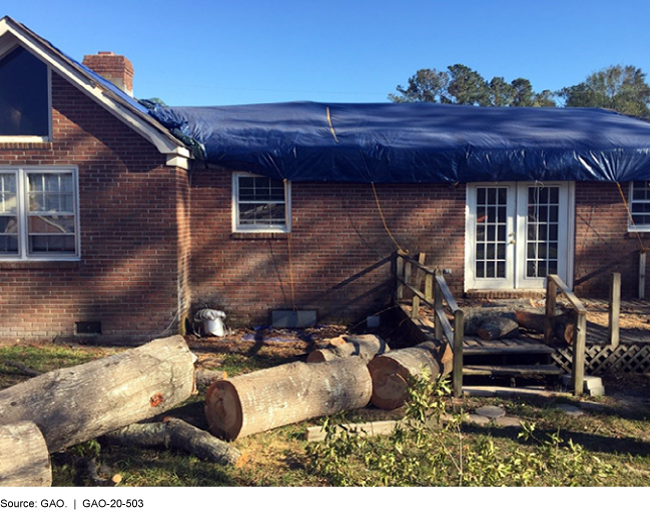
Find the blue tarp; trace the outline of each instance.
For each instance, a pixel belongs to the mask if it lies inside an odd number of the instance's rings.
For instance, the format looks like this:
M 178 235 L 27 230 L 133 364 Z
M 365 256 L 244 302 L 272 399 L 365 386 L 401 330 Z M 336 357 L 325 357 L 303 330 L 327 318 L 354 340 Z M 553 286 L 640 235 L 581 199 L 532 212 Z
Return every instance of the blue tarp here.
M 329 104 L 310 102 L 211 107 L 152 107 L 151 115 L 169 129 L 179 132 L 202 145 L 208 162 L 233 170 L 247 170 L 275 178 L 296 181 L 369 182 L 382 183 L 452 183 L 508 181 L 617 181 L 650 180 L 650 123 L 602 109 L 580 108 L 497 108 L 421 103 Z

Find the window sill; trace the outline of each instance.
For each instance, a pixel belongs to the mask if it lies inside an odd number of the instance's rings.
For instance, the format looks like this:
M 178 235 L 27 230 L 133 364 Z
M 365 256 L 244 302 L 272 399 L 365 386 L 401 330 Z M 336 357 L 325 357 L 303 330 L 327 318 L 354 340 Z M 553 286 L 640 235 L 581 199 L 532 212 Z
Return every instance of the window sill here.
M 25 140 L 23 141 L 4 139 L 0 136 L 0 150 L 27 150 L 31 149 L 42 150 L 52 150 L 53 146 L 52 141 L 29 141 Z
M 81 260 L 48 260 L 50 261 L 40 260 L 6 261 L 0 260 L 0 270 L 4 271 L 7 270 L 24 270 L 47 269 L 78 269 L 81 265 Z
M 289 237 L 290 233 L 282 232 L 232 232 L 231 235 L 231 239 L 237 240 L 252 239 L 285 239 Z

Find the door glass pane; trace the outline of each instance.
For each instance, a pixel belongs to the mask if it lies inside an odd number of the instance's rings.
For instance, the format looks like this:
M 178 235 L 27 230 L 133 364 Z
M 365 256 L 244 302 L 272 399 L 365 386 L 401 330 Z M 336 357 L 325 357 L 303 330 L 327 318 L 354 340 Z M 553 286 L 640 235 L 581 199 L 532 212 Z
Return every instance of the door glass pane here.
M 476 278 L 506 278 L 507 215 L 508 188 L 495 186 L 490 187 L 478 187 L 476 191 L 477 205 L 476 204 L 477 218 L 475 247 L 476 261 L 475 270 Z
M 526 277 L 533 278 L 542 278 L 557 272 L 558 264 L 558 256 L 557 245 L 558 241 L 559 199 L 559 186 L 530 186 L 528 190 L 528 207 L 527 224 Z

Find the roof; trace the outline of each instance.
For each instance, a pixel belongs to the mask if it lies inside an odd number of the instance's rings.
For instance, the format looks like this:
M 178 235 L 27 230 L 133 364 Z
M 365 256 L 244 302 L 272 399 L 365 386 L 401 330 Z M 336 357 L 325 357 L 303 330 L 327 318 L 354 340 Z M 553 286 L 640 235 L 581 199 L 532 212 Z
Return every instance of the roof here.
M 182 159 L 189 157 L 189 152 L 183 143 L 171 134 L 167 128 L 155 120 L 144 106 L 107 80 L 87 67 L 68 56 L 49 42 L 8 16 L 0 18 L 0 50 L 7 47 L 11 49 L 12 44 L 20 44 L 29 50 L 73 84 L 153 144 L 162 153 L 168 155 L 168 163 L 184 166 Z
M 309 102 L 209 107 L 154 107 L 150 114 L 169 129 L 176 130 L 202 144 L 207 162 L 234 170 L 247 170 L 275 178 L 302 181 L 401 183 L 473 182 L 555 180 L 620 182 L 650 179 L 650 123 L 603 109 L 566 108 L 480 107 L 424 103 L 332 104 Z

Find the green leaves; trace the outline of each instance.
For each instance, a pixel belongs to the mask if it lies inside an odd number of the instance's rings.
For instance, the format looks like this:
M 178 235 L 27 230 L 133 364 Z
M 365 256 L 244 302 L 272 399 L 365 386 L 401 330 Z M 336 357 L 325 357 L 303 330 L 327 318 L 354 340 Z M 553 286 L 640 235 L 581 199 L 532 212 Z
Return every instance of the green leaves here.
M 312 444 L 307 447 L 308 464 L 313 472 L 335 486 L 590 486 L 603 484 L 613 473 L 612 466 L 589 454 L 578 443 L 563 440 L 560 430 L 537 437 L 535 423 L 523 422 L 517 443 L 491 438 L 488 428 L 486 434 L 468 435 L 462 429 L 463 414 L 455 411 L 448 414 L 449 385 L 447 381 L 416 378 L 409 382 L 409 397 L 405 410 L 406 415 L 390 437 L 371 437 L 353 427 L 337 428 L 327 419 L 324 427 L 329 434 L 323 444 Z
M 409 79 L 407 87 L 398 86 L 396 89 L 399 94 L 389 94 L 388 98 L 394 102 L 427 102 L 483 106 L 510 107 L 558 107 L 557 99 L 562 100 L 565 107 L 597 107 L 611 109 L 624 114 L 650 120 L 650 86 L 646 81 L 646 74 L 639 68 L 633 66 L 613 65 L 591 74 L 582 82 L 553 92 L 547 89 L 536 93 L 530 81 L 521 77 L 508 82 L 502 77 L 494 77 L 489 81 L 485 79 L 476 71 L 462 64 L 454 64 L 445 71 L 439 71 L 435 69 L 421 69 Z
M 448 67 L 446 72 L 435 69 L 421 69 L 409 79 L 407 88 L 399 85 L 396 89 L 399 94 L 389 94 L 388 98 L 394 102 L 426 102 L 483 106 L 556 106 L 553 93 L 547 89 L 541 93 L 535 93 L 529 80 L 522 78 L 518 78 L 509 83 L 502 77 L 495 77 L 488 82 L 476 71 L 462 64 L 456 64 Z
M 650 110 L 648 106 L 650 99 L 650 87 L 646 82 L 646 74 L 634 66 L 624 66 L 619 64 L 605 68 L 588 76 L 585 81 L 573 86 L 563 88 L 558 92 L 558 96 L 563 98 L 567 107 L 595 107 L 608 108 L 624 114 L 642 118 L 650 119 Z

